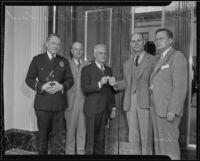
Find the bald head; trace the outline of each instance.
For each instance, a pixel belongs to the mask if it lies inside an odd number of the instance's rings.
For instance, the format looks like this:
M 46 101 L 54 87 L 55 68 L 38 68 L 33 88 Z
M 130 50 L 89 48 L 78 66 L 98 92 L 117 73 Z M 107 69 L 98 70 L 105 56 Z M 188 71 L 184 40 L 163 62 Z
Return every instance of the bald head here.
M 140 33 L 135 33 L 131 35 L 131 39 L 135 36 L 142 37 L 140 38 L 144 40 L 143 35 Z
M 131 37 L 131 42 L 130 43 L 131 47 L 134 52 L 139 54 L 143 52 L 144 50 L 144 42 L 143 35 L 140 33 L 134 33 Z
M 81 43 L 77 41 L 78 42 L 74 42 L 72 45 L 72 49 L 78 47 L 76 46 L 81 46 L 82 49 L 82 43 Z
M 78 59 L 82 59 L 83 55 L 82 43 L 78 42 L 74 42 L 72 45 L 71 53 L 72 53 L 73 58 Z

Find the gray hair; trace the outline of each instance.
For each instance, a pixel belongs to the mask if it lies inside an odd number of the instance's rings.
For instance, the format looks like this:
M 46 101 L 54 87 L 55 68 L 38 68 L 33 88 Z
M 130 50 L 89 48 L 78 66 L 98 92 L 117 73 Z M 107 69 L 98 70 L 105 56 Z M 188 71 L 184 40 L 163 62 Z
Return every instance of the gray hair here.
M 106 45 L 104 44 L 98 44 L 94 46 L 94 53 L 95 53 L 101 48 L 105 48 L 106 50 Z

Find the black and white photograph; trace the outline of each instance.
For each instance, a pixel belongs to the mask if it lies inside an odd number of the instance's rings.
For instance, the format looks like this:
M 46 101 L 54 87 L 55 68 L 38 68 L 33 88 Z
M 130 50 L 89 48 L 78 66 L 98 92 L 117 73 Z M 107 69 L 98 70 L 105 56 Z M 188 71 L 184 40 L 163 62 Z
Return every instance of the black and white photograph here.
M 40 3 L 23 3 L 4 1 L 1 6 L 1 48 L 1 125 L 1 137 L 3 148 L 0 157 L 4 159 L 25 157 L 48 158 L 84 158 L 101 157 L 102 161 L 108 157 L 112 160 L 118 158 L 127 159 L 136 157 L 140 159 L 151 159 L 192 160 L 198 160 L 200 156 L 198 144 L 199 140 L 198 107 L 199 94 L 198 45 L 198 2 L 192 1 L 141 2 L 143 1 L 125 3 L 87 3 L 57 2 L 51 1 Z

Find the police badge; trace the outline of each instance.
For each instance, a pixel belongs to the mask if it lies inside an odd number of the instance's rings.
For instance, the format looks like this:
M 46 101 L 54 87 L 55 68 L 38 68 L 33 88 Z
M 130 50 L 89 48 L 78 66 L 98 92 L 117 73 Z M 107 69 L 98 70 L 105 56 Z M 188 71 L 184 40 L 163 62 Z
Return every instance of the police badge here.
M 62 61 L 60 61 L 59 64 L 62 69 L 64 66 L 64 62 Z

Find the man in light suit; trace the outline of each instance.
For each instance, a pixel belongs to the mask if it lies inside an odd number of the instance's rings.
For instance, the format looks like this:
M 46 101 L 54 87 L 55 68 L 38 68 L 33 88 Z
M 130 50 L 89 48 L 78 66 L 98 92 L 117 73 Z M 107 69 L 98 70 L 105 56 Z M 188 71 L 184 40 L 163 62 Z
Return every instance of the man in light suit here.
M 72 58 L 69 62 L 70 66 L 73 76 L 74 80 L 74 84 L 72 88 L 67 91 L 67 97 L 69 104 L 69 105 L 65 112 L 66 126 L 67 130 L 66 135 L 66 141 L 65 154 L 84 154 L 85 146 L 86 129 L 85 128 L 85 120 L 83 110 L 83 105 L 85 97 L 84 96 L 81 89 L 81 71 L 83 67 L 89 64 L 89 62 L 83 60 L 83 53 L 82 44 L 79 42 L 74 42 L 72 45 L 71 53 Z
M 125 62 L 123 68 L 123 80 L 117 81 L 114 86 L 116 90 L 124 90 L 125 88 L 125 93 L 123 103 L 123 110 L 127 112 L 127 116 L 129 127 L 129 136 L 130 150 L 130 154 L 147 155 L 152 154 L 152 125 L 150 117 L 150 97 L 149 88 L 150 76 L 153 70 L 154 66 L 156 62 L 156 58 L 144 51 L 144 40 L 142 34 L 136 33 L 131 36 L 131 40 L 130 45 L 133 52 L 132 58 Z
M 183 114 L 183 109 L 187 91 L 188 81 L 187 63 L 184 55 L 180 52 L 172 48 L 173 39 L 173 35 L 171 31 L 165 28 L 156 30 L 156 43 L 157 51 L 160 57 L 151 76 L 150 83 L 150 88 L 152 92 L 151 97 L 152 104 L 151 113 L 152 118 L 153 122 L 154 138 L 155 146 L 155 155 L 168 155 L 172 159 L 180 159 L 180 150 L 178 141 L 179 135 L 179 126 L 181 118 Z
M 109 78 L 112 77 L 112 69 L 104 64 L 107 58 L 106 51 L 106 46 L 102 44 L 99 44 L 94 46 L 94 53 L 95 61 L 89 65 L 84 67 L 82 70 L 81 79 L 81 87 L 85 96 L 85 100 L 83 109 L 85 114 L 86 124 L 86 154 L 104 154 L 105 150 L 105 127 L 108 121 L 109 117 L 115 117 L 114 106 L 115 108 L 115 102 L 114 91 L 113 87 L 109 85 Z

